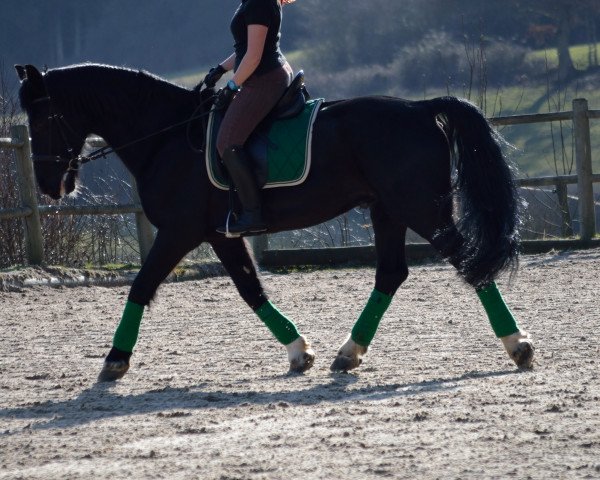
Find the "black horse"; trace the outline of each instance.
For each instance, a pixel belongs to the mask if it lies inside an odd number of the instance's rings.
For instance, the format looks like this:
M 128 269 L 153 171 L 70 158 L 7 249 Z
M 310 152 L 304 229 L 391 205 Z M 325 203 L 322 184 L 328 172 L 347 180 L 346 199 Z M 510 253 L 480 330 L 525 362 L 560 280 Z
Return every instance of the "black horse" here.
M 321 223 L 359 205 L 369 205 L 373 225 L 377 257 L 375 289 L 391 297 L 408 276 L 405 254 L 405 235 L 408 227 L 430 242 L 458 271 L 461 277 L 477 290 L 491 284 L 501 270 L 515 264 L 518 254 L 519 202 L 511 169 L 501 151 L 501 138 L 490 126 L 480 111 L 467 101 L 451 97 L 414 101 L 385 97 L 364 97 L 324 103 L 313 127 L 312 168 L 307 180 L 300 186 L 263 190 L 264 214 L 269 233 L 302 228 Z M 206 89 L 199 93 L 175 85 L 146 72 L 101 65 L 85 64 L 39 72 L 34 66 L 15 66 L 21 81 L 20 102 L 28 115 L 35 172 L 41 191 L 56 200 L 74 190 L 81 157 L 77 157 L 89 134 L 98 134 L 114 149 L 136 180 L 143 209 L 157 231 L 154 245 L 131 287 L 128 300 L 142 306 L 148 305 L 162 281 L 188 252 L 203 242 L 208 242 L 232 278 L 242 298 L 256 311 L 267 299 L 245 240 L 226 238 L 214 230 L 225 218 L 229 207 L 228 194 L 210 185 L 202 155 L 190 148 L 185 127 L 162 130 L 190 118 L 203 102 L 209 110 L 214 90 Z M 348 339 L 331 368 L 345 370 L 358 366 L 367 347 Z M 303 370 L 311 367 L 314 355 L 303 337 L 288 348 L 292 369 Z M 522 331 L 517 333 L 508 354 L 520 365 L 530 365 L 534 350 Z M 109 379 L 120 378 L 128 368 L 130 353 L 113 349 L 105 362 L 105 369 L 116 371 Z

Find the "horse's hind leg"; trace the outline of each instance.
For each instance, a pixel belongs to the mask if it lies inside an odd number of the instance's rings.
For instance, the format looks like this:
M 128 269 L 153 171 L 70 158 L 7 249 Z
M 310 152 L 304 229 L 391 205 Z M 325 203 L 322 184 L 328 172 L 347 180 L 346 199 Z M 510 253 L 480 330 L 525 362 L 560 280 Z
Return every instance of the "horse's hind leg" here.
M 254 311 L 257 315 L 266 325 L 279 342 L 286 347 L 291 372 L 304 372 L 313 366 L 315 356 L 314 352 L 304 337 L 300 335 L 294 323 L 285 317 L 268 299 L 259 280 L 254 262 L 248 250 L 245 240 L 241 238 L 229 239 L 220 237 L 218 240 L 211 242 L 213 249 L 232 279 L 242 298 Z
M 528 333 L 521 329 L 494 282 L 490 282 L 489 284 L 475 290 L 484 307 L 493 330 L 496 335 L 502 342 L 505 349 L 509 356 L 519 368 L 531 368 L 533 363 L 534 355 L 534 347 L 531 339 Z
M 366 306 L 354 326 L 350 335 L 338 351 L 338 355 L 330 367 L 332 371 L 348 371 L 359 366 L 376 332 L 380 321 L 388 307 L 396 291 L 409 275 L 405 255 L 405 244 L 406 226 L 392 221 L 378 204 L 371 207 L 371 217 L 375 234 L 375 244 L 377 259 L 375 287 Z
M 500 339 L 507 353 L 519 368 L 531 368 L 533 362 L 535 349 L 532 341 L 528 333 L 521 329 L 494 282 L 491 282 L 485 286 L 474 289 L 485 310 L 495 335 Z M 411 225 L 414 230 L 429 241 L 437 250 L 455 266 L 460 273 L 461 269 L 459 252 L 462 246 L 463 240 L 451 220 L 450 213 L 443 224 L 451 226 L 435 230 L 431 226 L 419 224 Z

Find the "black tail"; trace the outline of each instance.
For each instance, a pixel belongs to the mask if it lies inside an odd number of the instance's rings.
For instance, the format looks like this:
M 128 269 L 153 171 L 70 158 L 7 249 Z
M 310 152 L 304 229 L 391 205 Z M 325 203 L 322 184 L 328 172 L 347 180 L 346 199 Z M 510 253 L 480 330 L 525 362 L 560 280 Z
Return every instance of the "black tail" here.
M 452 97 L 444 97 L 431 100 L 434 113 L 440 116 L 451 146 L 453 166 L 456 174 L 453 194 L 457 210 L 456 221 L 459 238 L 451 239 L 455 246 L 448 257 L 468 283 L 478 288 L 489 283 L 505 268 L 517 266 L 519 245 L 520 203 L 512 168 L 502 153 L 501 146 L 503 139 L 490 125 L 480 110 L 470 102 Z

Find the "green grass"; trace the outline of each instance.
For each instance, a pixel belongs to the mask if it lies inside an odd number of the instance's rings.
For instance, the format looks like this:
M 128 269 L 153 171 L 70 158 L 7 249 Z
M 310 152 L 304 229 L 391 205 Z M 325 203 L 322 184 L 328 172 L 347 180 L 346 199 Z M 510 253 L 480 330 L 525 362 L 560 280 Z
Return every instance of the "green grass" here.
M 544 123 L 498 127 L 507 140 L 517 148 L 514 158 L 519 166 L 522 176 L 533 176 L 575 173 L 575 166 L 573 160 L 572 125 L 570 121 L 560 122 Z M 600 110 L 600 91 L 593 89 L 580 91 L 575 83 L 556 91 L 548 93 L 546 87 L 510 87 L 502 89 L 498 94 L 502 107 L 501 111 L 488 112 L 488 116 L 493 116 L 532 113 L 545 113 L 572 110 L 572 101 L 576 98 L 587 98 L 589 109 Z M 590 119 L 590 126 L 593 172 L 600 172 L 600 120 Z M 491 99 L 488 99 L 488 108 L 491 104 Z
M 589 46 L 586 44 L 582 45 L 575 45 L 570 47 L 569 49 L 575 68 L 579 70 L 585 70 L 590 66 L 589 59 Z M 530 59 L 542 60 L 546 60 L 550 69 L 558 67 L 558 53 L 556 49 L 546 49 L 533 52 L 529 54 Z M 600 43 L 596 44 L 596 48 L 600 56 Z
M 111 263 L 100 265 L 96 265 L 89 263 L 85 265 L 85 270 L 94 270 L 113 271 L 117 272 L 122 271 L 136 270 L 140 268 L 140 265 L 136 265 L 129 263 L 126 264 L 122 263 Z
M 572 125 L 570 121 L 559 122 L 528 124 L 509 126 L 499 126 L 498 129 L 510 144 L 517 148 L 509 153 L 519 170 L 519 177 L 549 176 L 575 173 L 575 165 L 573 161 Z M 486 116 L 491 117 L 538 113 L 550 113 L 572 110 L 572 101 L 576 98 L 587 98 L 590 110 L 600 110 L 600 91 L 596 88 L 583 88 L 575 81 L 569 85 L 549 92 L 545 85 L 525 86 L 510 86 L 495 90 L 490 87 L 486 93 Z M 592 153 L 592 168 L 594 173 L 600 173 L 600 119 L 590 119 L 590 130 Z M 427 99 L 448 94 L 445 90 L 428 90 Z M 463 96 L 463 92 L 451 91 L 450 95 Z M 416 92 L 413 98 L 422 99 L 420 93 Z

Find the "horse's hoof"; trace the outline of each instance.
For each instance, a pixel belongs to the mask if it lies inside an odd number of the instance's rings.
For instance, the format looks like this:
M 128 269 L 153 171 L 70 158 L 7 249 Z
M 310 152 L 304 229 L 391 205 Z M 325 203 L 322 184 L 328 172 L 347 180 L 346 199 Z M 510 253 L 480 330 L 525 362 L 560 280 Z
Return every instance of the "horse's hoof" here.
M 301 358 L 293 359 L 290 363 L 290 372 L 301 373 L 306 371 L 313 367 L 315 358 L 315 354 L 311 350 L 302 354 Z
M 331 371 L 346 371 L 354 369 L 358 367 L 362 364 L 362 357 L 367 353 L 368 347 L 358 344 L 349 336 L 344 343 L 338 352 L 337 356 L 330 367 Z
M 362 359 L 355 357 L 351 357 L 338 354 L 329 369 L 334 372 L 339 371 L 347 372 L 360 366 L 362 362 Z
M 117 361 L 105 361 L 102 369 L 98 377 L 98 382 L 108 382 L 115 381 L 123 377 L 129 368 L 129 363 L 123 360 Z
M 533 364 L 535 349 L 529 335 L 524 331 L 519 331 L 511 335 L 500 338 L 510 358 L 514 361 L 518 368 L 524 369 L 528 369 L 532 368 Z
M 518 368 L 524 369 L 528 369 L 532 368 L 533 364 L 534 355 L 535 349 L 532 343 L 528 341 L 524 342 L 521 342 L 513 352 L 512 351 L 511 357 L 516 364 Z
M 315 354 L 310 345 L 302 335 L 294 341 L 286 345 L 286 347 L 288 354 L 288 359 L 290 363 L 290 372 L 302 373 L 310 369 L 314 364 Z

